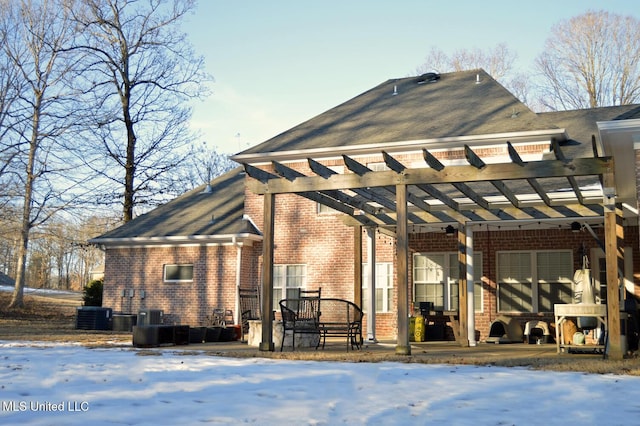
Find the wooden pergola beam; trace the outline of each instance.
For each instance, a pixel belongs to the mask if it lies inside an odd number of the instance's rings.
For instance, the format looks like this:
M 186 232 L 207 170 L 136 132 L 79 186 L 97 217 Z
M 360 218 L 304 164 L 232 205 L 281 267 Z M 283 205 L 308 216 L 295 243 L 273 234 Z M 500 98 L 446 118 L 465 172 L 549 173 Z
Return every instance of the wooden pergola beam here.
M 469 182 L 484 182 L 492 180 L 512 180 L 556 177 L 600 175 L 612 169 L 612 161 L 610 157 L 579 158 L 566 162 L 555 160 L 549 160 L 530 162 L 520 165 L 512 163 L 496 164 L 488 164 L 482 171 L 472 166 L 451 166 L 440 172 L 430 168 L 412 168 L 403 174 L 399 174 L 392 170 L 368 173 L 361 176 L 353 173 L 345 174 L 335 174 L 328 177 L 303 177 L 290 181 L 281 178 L 273 179 L 263 182 L 248 182 L 247 184 L 252 191 L 258 194 L 273 193 L 298 193 L 312 191 L 335 190 L 351 190 L 389 186 L 400 184 L 412 185 Z
M 376 223 L 390 225 L 396 222 L 386 214 L 380 212 L 380 210 L 359 199 L 337 190 L 319 191 L 316 193 L 325 197 L 314 197 L 309 193 L 305 193 L 304 197 L 323 204 L 323 200 L 329 204 L 324 204 L 338 211 L 354 216 L 360 216 L 356 210 L 360 210 L 367 215 L 367 219 L 372 219 L 373 221 L 368 220 L 364 221 L 357 218 L 363 225 L 372 225 Z M 274 168 L 278 174 L 291 181 L 301 177 L 305 177 L 305 175 L 278 162 L 273 162 Z M 347 206 L 346 210 L 341 206 Z M 328 201 L 326 197 L 330 197 Z
M 415 187 L 430 195 L 432 197 L 439 200 L 453 210 L 460 211 L 460 205 L 450 197 L 440 191 L 432 185 L 424 184 L 416 184 Z M 389 168 L 397 173 L 404 173 L 407 168 L 393 157 L 384 151 L 382 153 L 385 162 Z
M 584 198 L 581 190 L 574 176 L 566 176 L 569 183 L 579 202 L 582 204 L 584 203 Z M 551 142 L 551 146 L 555 156 L 559 160 L 564 161 L 568 161 L 561 149 L 559 144 L 554 137 Z
M 360 187 L 356 188 L 336 188 L 342 190 L 350 190 L 367 200 L 378 204 L 387 209 L 395 211 L 395 204 L 393 200 L 390 200 L 383 195 L 382 196 L 366 188 Z M 311 170 L 321 178 L 326 180 L 333 179 L 338 176 L 343 176 L 326 166 L 312 159 L 308 159 Z
M 364 165 L 353 159 L 343 154 L 343 158 L 348 168 L 353 172 L 361 176 L 367 173 L 374 172 Z M 407 199 L 410 203 L 419 208 L 426 211 L 430 210 L 430 206 L 425 202 L 414 194 L 408 191 L 407 192 Z M 380 189 L 387 192 L 395 198 L 395 188 L 391 186 L 384 186 Z M 377 193 L 379 196 L 386 197 L 386 194 L 379 191 Z M 377 190 L 375 188 L 371 190 Z
M 527 177 L 526 180 L 532 188 L 546 205 L 551 206 L 551 201 L 543 187 L 539 184 L 535 178 L 531 177 Z M 508 151 L 513 163 L 518 165 L 524 167 L 528 164 L 522 160 L 520 156 L 510 142 L 507 142 L 508 146 Z

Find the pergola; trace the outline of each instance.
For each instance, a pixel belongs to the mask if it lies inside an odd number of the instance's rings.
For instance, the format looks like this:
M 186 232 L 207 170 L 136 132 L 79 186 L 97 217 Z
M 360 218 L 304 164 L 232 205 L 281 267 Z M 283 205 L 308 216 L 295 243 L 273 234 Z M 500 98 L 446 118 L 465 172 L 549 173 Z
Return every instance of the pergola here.
M 273 280 L 275 197 L 281 194 L 296 194 L 344 213 L 346 222 L 354 226 L 355 244 L 356 295 L 361 291 L 357 276 L 361 269 L 360 245 L 363 227 L 377 227 L 396 238 L 396 269 L 398 288 L 397 314 L 398 322 L 396 353 L 409 355 L 411 351 L 407 318 L 409 306 L 408 235 L 410 227 L 439 226 L 457 223 L 458 232 L 459 286 L 459 337 L 463 345 L 468 345 L 468 301 L 466 272 L 467 236 L 470 224 L 503 222 L 507 223 L 572 221 L 584 218 L 604 218 L 607 287 L 608 357 L 621 360 L 623 354 L 620 325 L 619 266 L 623 253 L 622 206 L 616 198 L 613 156 L 606 156 L 593 136 L 593 156 L 589 158 L 566 158 L 558 141 L 551 140 L 552 158 L 525 162 L 512 143 L 504 141 L 510 160 L 490 165 L 478 156 L 470 144 L 464 145 L 466 164 L 446 166 L 427 149 L 422 149 L 424 164 L 419 166 L 403 164 L 395 153 L 379 150 L 386 166 L 385 171 L 373 171 L 349 155 L 342 154 L 346 172 L 339 173 L 322 164 L 321 160 L 307 157 L 306 162 L 314 175 L 307 176 L 278 161 L 272 161 L 267 170 L 245 163 L 245 170 L 249 177 L 248 186 L 251 191 L 264 196 L 263 283 L 262 312 L 271 312 L 273 300 Z M 265 314 L 262 319 L 262 340 L 260 350 L 273 352 L 271 317 Z M 600 182 L 597 191 L 585 189 L 585 182 Z

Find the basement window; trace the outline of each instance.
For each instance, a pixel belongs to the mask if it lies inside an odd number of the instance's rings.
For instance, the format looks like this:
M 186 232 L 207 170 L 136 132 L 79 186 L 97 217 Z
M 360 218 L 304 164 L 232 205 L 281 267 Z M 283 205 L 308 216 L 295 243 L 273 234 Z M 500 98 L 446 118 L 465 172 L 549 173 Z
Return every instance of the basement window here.
M 193 264 L 165 264 L 164 267 L 164 282 L 193 282 Z

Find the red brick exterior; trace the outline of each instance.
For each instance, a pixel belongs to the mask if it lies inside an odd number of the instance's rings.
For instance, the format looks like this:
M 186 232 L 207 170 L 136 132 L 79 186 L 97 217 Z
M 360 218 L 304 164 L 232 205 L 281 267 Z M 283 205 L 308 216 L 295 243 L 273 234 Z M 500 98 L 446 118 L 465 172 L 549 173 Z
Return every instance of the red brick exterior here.
M 160 309 L 164 311 L 164 322 L 170 324 L 205 325 L 214 308 L 219 307 L 235 311 L 237 266 L 237 252 L 240 248 L 230 245 L 220 246 L 155 247 L 123 248 L 110 248 L 106 250 L 105 283 L 103 297 L 103 306 L 110 307 L 116 312 L 137 314 L 141 309 Z M 194 282 L 163 282 L 164 264 L 194 264 Z M 255 247 L 242 247 L 241 283 L 250 283 L 255 281 L 257 259 Z
M 237 246 L 219 246 L 151 247 L 141 248 L 107 248 L 106 255 L 104 305 L 117 311 L 135 313 L 141 309 L 164 309 L 165 322 L 198 325 L 205 323 L 213 308 L 235 309 L 238 261 Z M 318 213 L 317 204 L 296 195 L 276 195 L 274 264 L 307 264 L 307 288 L 322 287 L 322 296 L 354 300 L 354 228 L 344 225 L 342 213 Z M 494 224 L 487 230 L 486 225 L 473 233 L 474 252 L 482 252 L 483 310 L 475 314 L 475 325 L 481 341 L 487 337 L 491 322 L 498 316 L 496 290 L 496 251 L 519 250 L 554 250 L 565 249 L 573 251 L 574 269 L 580 269 L 579 248 L 597 248 L 596 240 L 587 231 L 572 233 L 566 225 L 553 229 L 524 229 L 517 231 L 507 231 Z M 444 233 L 413 233 L 410 225 L 409 252 L 456 252 L 457 238 L 444 237 Z M 262 245 L 258 242 L 252 246 L 243 246 L 239 280 L 242 286 L 260 285 L 262 273 Z M 163 265 L 168 263 L 194 263 L 194 279 L 192 283 L 163 283 Z M 263 197 L 252 193 L 247 189 L 245 193 L 245 212 L 259 229 L 263 229 Z M 395 271 L 395 240 L 378 232 L 376 236 L 376 262 L 393 262 Z M 380 313 L 376 317 L 376 334 L 378 338 L 395 338 L 397 329 L 397 313 Z M 625 247 L 632 247 L 634 279 L 637 285 L 640 261 L 637 223 L 625 227 Z M 542 319 L 552 322 L 552 317 L 540 314 L 518 315 L 523 326 L 526 321 Z M 480 155 L 504 155 L 504 149 L 491 148 L 475 150 Z M 305 163 L 287 165 L 307 175 L 313 174 Z M 464 158 L 461 150 L 441 153 L 443 158 Z M 396 159 L 408 165 L 419 156 L 396 155 Z M 363 230 L 363 262 L 367 262 L 366 237 Z M 379 156 L 366 159 L 358 158 L 361 163 L 382 161 Z M 134 297 L 122 296 L 123 290 L 134 290 Z M 394 283 L 394 306 L 397 306 L 397 282 Z M 338 160 L 324 162 L 327 166 L 341 165 Z M 408 266 L 411 281 L 413 263 L 410 255 Z M 595 227 L 599 237 L 603 239 L 602 227 Z M 408 294 L 413 296 L 413 285 L 410 281 Z M 140 290 L 145 290 L 145 299 L 139 298 Z M 527 148 L 533 152 L 540 150 L 540 146 Z
M 598 244 L 589 232 L 583 231 L 576 233 L 572 232 L 566 227 L 555 229 L 510 231 L 500 230 L 498 226 L 491 226 L 488 231 L 473 233 L 473 247 L 474 253 L 481 252 L 483 261 L 482 269 L 483 293 L 483 301 L 482 312 L 476 312 L 475 319 L 475 327 L 480 336 L 480 340 L 484 340 L 488 336 L 491 323 L 499 314 L 497 310 L 496 261 L 498 251 L 518 250 L 522 251 L 539 250 L 572 250 L 573 254 L 574 270 L 581 269 L 581 259 L 579 251 L 583 246 L 590 252 L 592 248 L 597 248 Z M 455 252 L 457 248 L 457 238 L 443 238 L 439 235 L 429 234 L 410 235 L 410 250 L 417 252 Z M 638 226 L 627 226 L 625 230 L 625 247 L 632 247 L 633 265 L 634 271 L 640 271 L 640 257 L 637 252 L 638 246 Z M 523 327 L 529 320 L 545 320 L 553 323 L 553 315 L 537 314 L 518 314 L 508 313 L 512 317 L 518 317 Z M 595 229 L 600 240 L 604 241 L 604 230 L 600 227 Z M 636 285 L 640 285 L 639 275 L 635 272 L 633 277 Z M 412 268 L 411 257 L 408 266 Z

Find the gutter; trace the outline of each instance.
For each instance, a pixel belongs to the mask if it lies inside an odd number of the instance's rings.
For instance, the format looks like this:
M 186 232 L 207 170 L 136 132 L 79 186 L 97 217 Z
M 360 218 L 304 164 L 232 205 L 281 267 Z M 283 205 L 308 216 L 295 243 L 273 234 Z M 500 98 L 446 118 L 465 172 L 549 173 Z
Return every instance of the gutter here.
M 567 139 L 566 128 L 557 129 L 539 130 L 521 132 L 514 132 L 479 135 L 473 135 L 390 142 L 371 144 L 353 145 L 297 150 L 239 154 L 234 155 L 229 158 L 241 164 L 268 163 L 272 161 L 297 160 L 313 157 L 314 159 L 335 158 L 344 154 L 351 155 L 360 155 L 379 154 L 384 151 L 390 154 L 411 151 L 417 151 L 426 148 L 431 149 L 450 148 L 455 144 L 465 144 L 471 147 L 489 145 L 509 141 L 513 143 L 540 142 L 546 139 L 556 138 L 561 141 Z
M 204 235 L 180 236 L 148 237 L 110 238 L 96 238 L 88 240 L 88 243 L 100 246 L 119 246 L 123 247 L 140 246 L 177 245 L 190 245 L 194 244 L 198 245 L 215 244 L 236 244 L 246 242 L 263 241 L 263 236 L 250 233 L 239 234 L 215 235 L 216 236 Z

